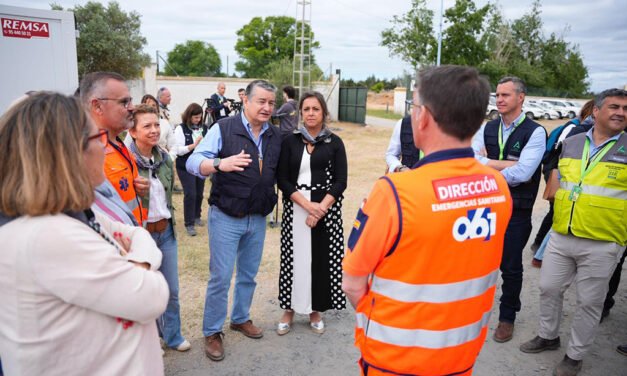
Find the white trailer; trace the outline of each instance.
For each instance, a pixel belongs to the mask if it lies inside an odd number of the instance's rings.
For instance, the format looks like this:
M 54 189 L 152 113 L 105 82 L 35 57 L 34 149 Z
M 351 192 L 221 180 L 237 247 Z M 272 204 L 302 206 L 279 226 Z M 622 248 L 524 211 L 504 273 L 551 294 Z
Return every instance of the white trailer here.
M 68 95 L 73 93 L 78 85 L 78 71 L 76 45 L 76 35 L 74 17 L 73 12 L 33 9 L 0 5 L 0 21 L 2 28 L 0 39 L 0 114 L 4 112 L 13 101 L 25 93 L 32 90 L 46 90 L 57 91 Z

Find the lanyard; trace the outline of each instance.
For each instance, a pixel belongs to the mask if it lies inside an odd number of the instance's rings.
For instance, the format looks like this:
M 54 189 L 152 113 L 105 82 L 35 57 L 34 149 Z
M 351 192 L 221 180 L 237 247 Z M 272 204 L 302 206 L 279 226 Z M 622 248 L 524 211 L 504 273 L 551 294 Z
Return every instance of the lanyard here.
M 498 131 L 499 153 L 499 160 L 503 160 L 503 155 L 505 144 L 505 142 L 503 142 L 503 130 L 502 130 L 504 125 L 502 119 L 501 120 L 501 124 L 500 122 Z M 523 115 L 519 120 L 514 126 L 514 129 L 512 130 L 512 134 L 521 123 L 525 120 L 526 117 L 523 113 Z
M 581 175 L 580 182 L 582 182 L 586 175 L 592 170 L 611 148 L 616 142 L 616 139 L 609 142 L 598 152 L 590 159 L 589 153 L 590 145 L 590 140 L 586 136 L 581 162 Z

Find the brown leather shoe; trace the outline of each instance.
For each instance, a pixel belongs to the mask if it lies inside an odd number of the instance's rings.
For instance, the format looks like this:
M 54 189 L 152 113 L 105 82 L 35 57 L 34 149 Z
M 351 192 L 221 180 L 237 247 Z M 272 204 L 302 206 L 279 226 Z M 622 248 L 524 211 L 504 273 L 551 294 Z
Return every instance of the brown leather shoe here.
M 542 260 L 536 259 L 534 256 L 531 263 L 533 267 L 540 268 L 542 267 Z
M 494 333 L 493 338 L 497 342 L 501 343 L 506 342 L 512 339 L 513 335 L 514 327 L 514 323 L 503 322 L 499 322 L 498 326 Z
M 207 357 L 213 361 L 219 361 L 223 360 L 225 356 L 224 351 L 222 338 L 224 335 L 221 331 L 212 335 L 205 337 L 205 353 Z
M 253 324 L 251 320 L 249 320 L 240 324 L 230 323 L 230 329 L 233 330 L 238 331 L 242 333 L 249 338 L 258 339 L 263 337 L 263 330 Z

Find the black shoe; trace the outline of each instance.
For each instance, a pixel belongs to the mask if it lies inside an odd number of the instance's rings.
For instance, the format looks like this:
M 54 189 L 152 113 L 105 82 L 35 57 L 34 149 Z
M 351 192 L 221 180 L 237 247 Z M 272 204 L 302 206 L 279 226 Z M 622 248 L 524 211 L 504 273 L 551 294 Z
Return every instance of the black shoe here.
M 627 356 L 627 344 L 623 344 L 625 345 L 620 345 L 616 347 L 617 352 L 623 355 Z
M 610 312 L 610 309 L 608 309 L 604 308 L 601 315 L 599 323 L 602 323 L 607 316 L 609 316 Z
M 193 225 L 191 226 L 186 226 L 186 230 L 188 235 L 191 236 L 196 236 L 197 234 L 197 233 L 194 226 Z
M 527 353 L 538 353 L 547 350 L 557 350 L 560 346 L 560 338 L 558 337 L 554 339 L 550 340 L 539 337 L 541 336 L 537 336 L 531 340 L 520 345 L 520 351 Z
M 576 360 L 572 359 L 565 355 L 563 359 L 556 367 L 553 372 L 553 376 L 576 376 L 582 367 L 582 360 Z
M 195 220 L 195 224 L 196 226 L 200 226 L 201 227 L 205 225 L 205 222 L 200 218 L 196 218 Z

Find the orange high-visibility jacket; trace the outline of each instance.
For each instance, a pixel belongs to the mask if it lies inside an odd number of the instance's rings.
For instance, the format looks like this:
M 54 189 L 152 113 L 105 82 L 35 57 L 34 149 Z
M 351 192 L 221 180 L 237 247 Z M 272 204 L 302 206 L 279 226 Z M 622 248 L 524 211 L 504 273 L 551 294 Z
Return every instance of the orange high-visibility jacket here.
M 362 364 L 369 366 L 368 375 L 386 374 L 423 375 L 471 375 L 473 365 L 485 339 L 497 281 L 505 231 L 511 215 L 512 205 L 507 183 L 500 173 L 477 162 L 469 149 L 457 149 L 428 155 L 417 169 L 387 176 L 379 180 L 357 216 L 344 261 L 344 272 L 354 276 L 372 275 L 366 295 L 359 301 L 356 311 L 356 345 L 362 353 Z
M 121 141 L 114 145 L 109 141 L 105 150 L 105 156 L 104 169 L 106 177 L 114 187 L 122 199 L 133 213 L 138 223 L 143 225 L 147 218 L 147 211 L 142 207 L 140 199 L 135 191 L 134 180 L 138 173 L 138 170 L 134 158 Z

